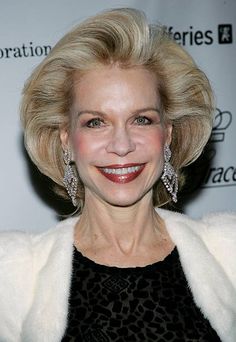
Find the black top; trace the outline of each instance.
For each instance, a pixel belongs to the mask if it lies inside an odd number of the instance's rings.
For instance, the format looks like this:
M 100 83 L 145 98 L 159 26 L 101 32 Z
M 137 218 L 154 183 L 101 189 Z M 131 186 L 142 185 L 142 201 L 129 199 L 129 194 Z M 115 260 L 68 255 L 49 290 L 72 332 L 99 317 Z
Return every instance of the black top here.
M 181 266 L 177 249 L 175 248 L 164 260 L 144 267 L 122 268 L 99 265 L 84 256 L 74 248 L 72 280 L 69 307 L 68 327 L 62 342 L 70 342 L 75 341 L 82 342 L 149 342 L 154 341 L 167 342 L 181 342 L 185 341 L 204 342 L 218 342 L 220 339 L 194 303 Z

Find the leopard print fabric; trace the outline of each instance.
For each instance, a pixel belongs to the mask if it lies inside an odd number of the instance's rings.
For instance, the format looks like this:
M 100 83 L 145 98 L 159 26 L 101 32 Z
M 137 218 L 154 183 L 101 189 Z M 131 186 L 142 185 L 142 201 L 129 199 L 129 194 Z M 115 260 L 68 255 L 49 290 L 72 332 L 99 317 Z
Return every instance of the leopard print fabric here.
M 62 342 L 71 342 L 75 341 L 82 342 L 149 342 L 153 341 L 158 342 L 219 342 L 219 338 L 194 303 L 181 266 L 177 249 L 176 249 L 162 261 L 145 267 L 129 268 L 121 268 L 99 265 L 83 256 L 78 250 L 74 249 L 73 269 L 69 307 L 68 327 Z

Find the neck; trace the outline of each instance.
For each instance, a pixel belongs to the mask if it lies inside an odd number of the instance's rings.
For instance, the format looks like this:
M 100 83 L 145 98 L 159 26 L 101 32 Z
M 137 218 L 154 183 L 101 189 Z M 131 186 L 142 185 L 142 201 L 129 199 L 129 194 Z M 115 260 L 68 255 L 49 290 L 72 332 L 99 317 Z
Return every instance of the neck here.
M 121 207 L 113 206 L 99 200 L 93 196 L 88 196 L 85 201 L 85 205 L 80 219 L 75 232 L 75 239 L 80 242 L 82 250 L 86 250 L 86 246 L 93 246 L 97 248 L 112 248 L 118 252 L 125 255 L 136 254 L 140 247 L 150 244 L 152 241 L 156 240 L 159 234 L 160 238 L 163 234 L 163 230 L 161 220 L 156 213 L 152 203 L 152 193 L 148 193 L 144 198 L 131 206 L 125 207 Z

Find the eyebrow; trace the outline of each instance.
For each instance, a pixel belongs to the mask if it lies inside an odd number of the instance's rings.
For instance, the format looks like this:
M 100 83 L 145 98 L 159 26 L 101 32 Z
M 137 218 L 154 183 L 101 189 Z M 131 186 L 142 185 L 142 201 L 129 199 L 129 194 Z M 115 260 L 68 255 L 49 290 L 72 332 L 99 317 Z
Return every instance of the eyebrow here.
M 99 115 L 103 117 L 107 117 L 107 114 L 103 112 L 91 110 L 81 110 L 83 111 L 79 111 L 77 114 L 78 117 L 84 114 L 91 114 L 95 116 Z M 145 108 L 139 109 L 133 112 L 132 114 L 135 115 L 142 113 L 144 113 L 148 111 L 154 111 L 158 113 L 159 114 L 161 114 L 160 109 L 159 109 L 155 107 L 147 107 Z

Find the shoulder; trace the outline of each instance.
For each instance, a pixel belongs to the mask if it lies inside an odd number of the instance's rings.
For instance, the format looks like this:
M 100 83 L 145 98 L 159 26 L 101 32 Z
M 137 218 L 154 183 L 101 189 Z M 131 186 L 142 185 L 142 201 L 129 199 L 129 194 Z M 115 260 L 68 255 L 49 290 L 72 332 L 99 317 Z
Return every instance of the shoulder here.
M 1 264 L 5 262 L 9 263 L 14 261 L 15 262 L 28 262 L 32 261 L 35 255 L 40 254 L 43 256 L 43 254 L 47 255 L 55 245 L 65 242 L 65 243 L 71 241 L 73 234 L 73 229 L 76 222 L 77 218 L 70 218 L 56 224 L 54 227 L 44 232 L 38 233 L 32 233 L 21 231 L 4 231 L 0 232 L 0 262 Z
M 26 274 L 31 273 L 32 265 L 32 258 L 33 254 L 32 247 L 32 239 L 30 235 L 25 232 L 12 231 L 10 232 L 0 232 L 0 274 L 1 282 L 8 279 L 13 281 L 14 277 L 20 279 L 19 271 L 22 275 Z
M 59 223 L 54 227 L 42 233 L 32 233 L 17 231 L 6 231 L 0 232 L 0 277 L 7 279 L 8 274 L 12 279 L 22 277 L 22 282 L 24 279 L 24 274 L 31 275 L 31 278 L 49 261 L 51 256 L 57 256 L 63 248 L 66 250 L 66 248 L 71 249 L 73 237 L 73 229 L 76 219 L 72 218 L 63 221 Z
M 15 230 L 9 230 L 5 231 L 4 230 L 0 231 L 0 261 L 3 261 L 3 257 L 12 253 L 25 252 L 30 250 L 30 247 L 32 243 L 32 234 L 29 233 L 25 231 Z
M 179 235 L 184 234 L 201 237 L 203 239 L 212 239 L 210 238 L 220 239 L 224 236 L 226 238 L 233 239 L 235 242 L 236 236 L 236 212 L 227 212 L 211 213 L 206 215 L 199 219 L 194 219 L 184 214 L 179 213 L 161 209 L 157 209 L 157 211 L 163 219 L 166 224 L 167 228 L 170 233 Z
M 163 219 L 170 236 L 176 245 L 181 255 L 182 254 L 198 254 L 199 256 L 208 254 L 212 256 L 223 266 L 231 269 L 231 273 L 235 271 L 235 285 L 236 283 L 236 247 L 235 249 L 236 241 L 236 213 L 232 212 L 218 213 L 213 213 L 206 215 L 200 219 L 193 219 L 183 214 L 158 209 L 159 214 Z
M 236 213 L 232 212 L 218 213 L 212 213 L 207 215 L 200 219 L 192 219 L 185 215 L 161 210 L 160 213 L 166 224 L 167 229 L 172 239 L 175 243 L 182 259 L 186 265 L 192 261 L 191 266 L 198 263 L 202 265 L 205 263 L 212 266 L 216 264 L 222 268 L 236 288 L 236 247 Z
M 220 212 L 218 213 L 212 213 L 207 215 L 202 218 L 202 222 L 206 225 L 210 227 L 214 227 L 215 230 L 217 230 L 221 229 L 225 231 L 229 231 L 236 232 L 236 212 Z

